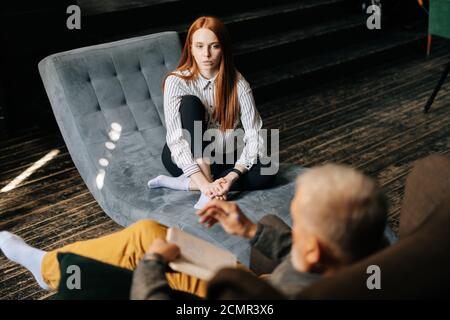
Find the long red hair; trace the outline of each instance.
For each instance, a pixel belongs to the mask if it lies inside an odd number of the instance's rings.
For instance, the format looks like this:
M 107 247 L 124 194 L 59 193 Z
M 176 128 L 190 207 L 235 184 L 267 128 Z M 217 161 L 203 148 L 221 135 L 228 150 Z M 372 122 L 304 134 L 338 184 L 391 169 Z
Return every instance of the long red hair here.
M 218 73 L 216 78 L 215 87 L 215 101 L 216 107 L 213 115 L 213 119 L 219 122 L 221 130 L 232 129 L 239 114 L 239 109 L 237 89 L 237 72 L 233 60 L 231 48 L 231 40 L 228 31 L 225 26 L 218 18 L 211 16 L 202 16 L 193 22 L 188 31 L 181 57 L 178 65 L 175 71 L 191 71 L 190 75 L 182 75 L 172 72 L 167 75 L 174 75 L 185 80 L 192 80 L 197 78 L 199 74 L 199 70 L 191 51 L 193 34 L 199 29 L 204 28 L 211 30 L 217 37 L 221 47 L 222 55 Z

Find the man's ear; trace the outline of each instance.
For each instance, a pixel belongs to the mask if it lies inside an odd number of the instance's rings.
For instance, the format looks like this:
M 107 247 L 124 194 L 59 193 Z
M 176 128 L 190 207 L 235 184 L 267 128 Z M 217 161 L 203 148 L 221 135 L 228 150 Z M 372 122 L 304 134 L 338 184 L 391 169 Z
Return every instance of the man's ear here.
M 317 237 L 311 235 L 311 236 L 308 237 L 306 249 L 305 260 L 307 263 L 310 269 L 315 267 L 313 266 L 317 266 L 320 261 L 321 255 L 321 248 L 320 243 Z

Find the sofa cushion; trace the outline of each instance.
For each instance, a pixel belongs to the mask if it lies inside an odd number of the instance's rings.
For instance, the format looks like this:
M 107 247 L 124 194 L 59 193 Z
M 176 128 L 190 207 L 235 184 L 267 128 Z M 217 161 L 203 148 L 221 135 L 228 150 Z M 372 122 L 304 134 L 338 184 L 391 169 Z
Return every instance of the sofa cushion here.
M 133 273 L 132 271 L 103 263 L 99 261 L 85 257 L 70 253 L 58 253 L 57 257 L 59 262 L 61 277 L 57 294 L 54 299 L 61 300 L 93 300 L 97 299 L 102 300 L 127 300 L 129 299 Z M 69 288 L 68 283 L 73 283 L 71 278 L 76 274 L 73 272 L 67 272 L 70 266 L 75 266 L 79 267 L 80 273 L 80 288 Z
M 70 253 L 58 253 L 57 258 L 58 258 L 61 275 L 58 291 L 55 297 L 56 300 L 129 300 L 133 274 L 130 270 L 118 267 L 86 257 Z M 71 276 L 75 273 L 67 271 L 70 266 L 78 266 L 80 271 L 80 289 L 73 288 L 71 290 L 67 284 L 72 282 Z M 178 300 L 198 300 L 199 297 L 182 291 L 172 290 L 172 298 Z

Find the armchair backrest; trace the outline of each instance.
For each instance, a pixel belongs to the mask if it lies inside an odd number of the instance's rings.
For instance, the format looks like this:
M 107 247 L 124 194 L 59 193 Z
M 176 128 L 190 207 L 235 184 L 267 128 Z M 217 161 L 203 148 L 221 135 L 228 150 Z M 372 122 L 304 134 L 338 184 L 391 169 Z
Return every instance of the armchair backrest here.
M 435 35 L 450 39 L 450 0 L 430 0 L 429 19 L 429 34 Z
M 398 299 L 437 298 L 448 297 L 450 293 L 450 242 L 450 201 L 446 201 L 437 208 L 421 228 L 414 233 L 402 239 L 392 246 L 340 272 L 334 276 L 324 279 L 301 292 L 298 298 L 305 299 Z M 381 289 L 369 289 L 367 283 L 373 280 L 368 278 L 375 272 L 367 268 L 374 265 L 379 266 Z

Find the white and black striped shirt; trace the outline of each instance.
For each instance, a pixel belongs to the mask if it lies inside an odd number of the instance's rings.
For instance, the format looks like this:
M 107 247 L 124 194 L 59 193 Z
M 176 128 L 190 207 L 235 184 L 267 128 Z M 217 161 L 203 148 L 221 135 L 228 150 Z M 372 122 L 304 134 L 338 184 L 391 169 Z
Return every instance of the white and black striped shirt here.
M 240 127 L 244 130 L 243 139 L 238 137 L 238 146 L 243 144 L 242 152 L 236 163 L 244 166 L 249 170 L 255 162 L 258 155 L 262 155 L 264 151 L 263 146 L 263 141 L 260 131 L 262 124 L 261 118 L 256 108 L 251 88 L 248 83 L 241 74 L 238 74 L 237 90 L 240 109 L 240 115 L 234 126 L 235 130 L 219 131 L 220 125 L 211 118 L 215 108 L 215 81 L 217 76 L 209 80 L 200 75 L 196 79 L 187 81 L 173 75 L 168 76 L 165 83 L 164 96 L 164 110 L 166 127 L 167 131 L 166 140 L 168 146 L 171 152 L 173 160 L 186 176 L 190 176 L 200 170 L 192 155 L 190 145 L 183 135 L 181 121 L 181 117 L 179 111 L 181 100 L 184 95 L 193 95 L 198 97 L 206 108 L 206 113 L 208 126 L 207 129 L 215 129 L 214 132 L 215 139 L 213 144 L 216 151 L 224 153 L 234 149 L 228 149 L 234 142 L 236 128 Z M 187 75 L 189 71 L 186 71 L 181 74 Z

